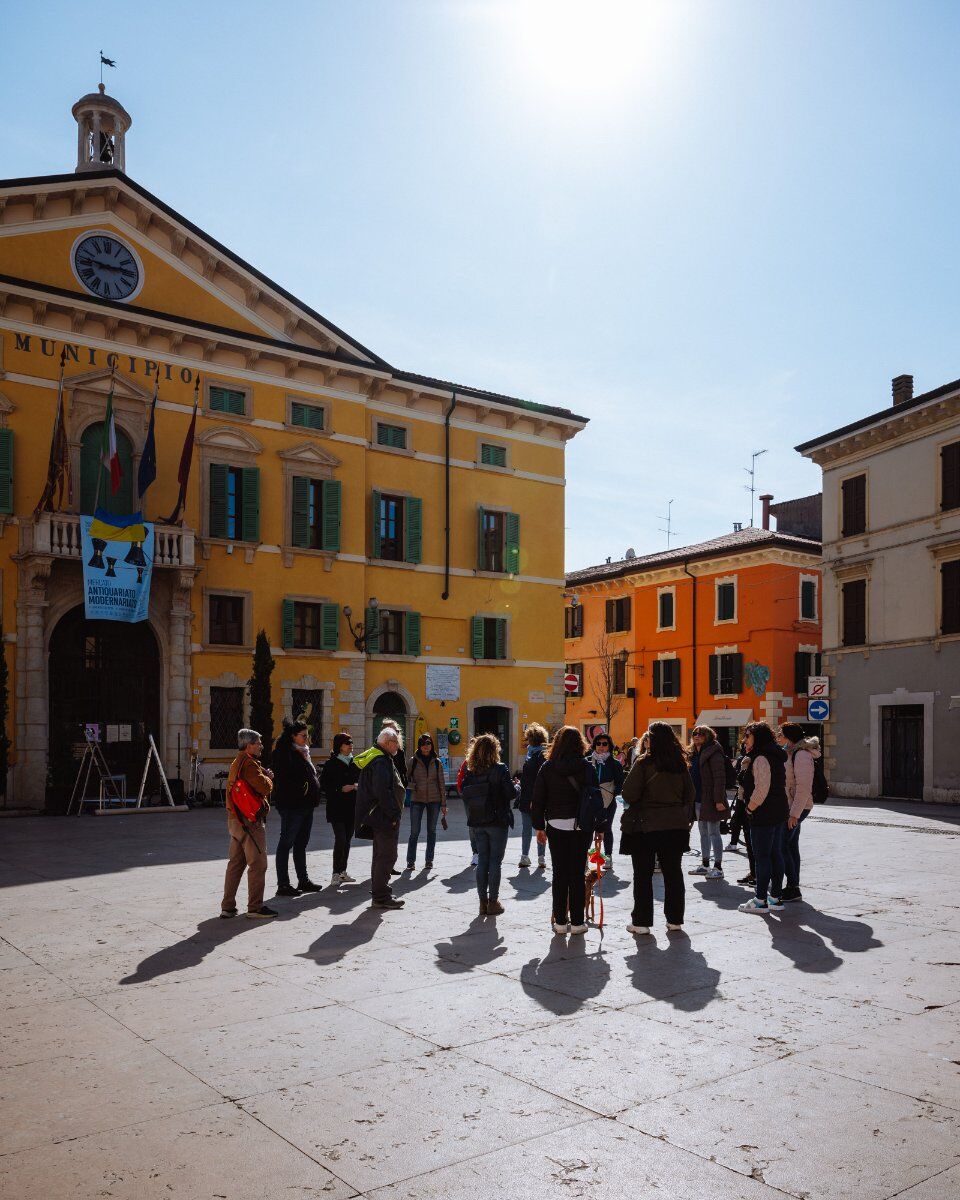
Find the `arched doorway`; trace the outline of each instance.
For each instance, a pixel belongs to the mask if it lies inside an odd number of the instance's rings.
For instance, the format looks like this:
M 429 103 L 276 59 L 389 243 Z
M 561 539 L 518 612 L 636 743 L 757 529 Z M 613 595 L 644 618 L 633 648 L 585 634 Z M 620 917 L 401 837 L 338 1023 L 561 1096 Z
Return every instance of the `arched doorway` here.
M 497 705 L 480 705 L 473 709 L 473 735 L 492 734 L 498 738 L 501 746 L 501 760 L 512 767 L 511 729 L 513 721 L 513 711 L 509 708 Z
M 402 697 L 396 692 L 388 691 L 381 694 L 376 700 L 373 707 L 372 722 L 372 737 L 374 742 L 382 728 L 385 719 L 390 718 L 396 721 L 403 735 L 405 748 L 407 744 L 407 724 L 408 714 L 406 705 Z
M 116 429 L 118 454 L 121 470 L 120 488 L 115 496 L 111 492 L 109 472 L 102 466 L 103 421 L 87 426 L 81 437 L 80 466 L 80 511 L 85 514 L 92 514 L 96 505 L 112 514 L 125 515 L 134 513 L 133 488 L 133 454 L 131 440 L 121 428 Z M 100 477 L 99 499 L 97 496 L 98 473 Z
M 160 747 L 161 665 L 158 643 L 148 623 L 129 624 L 109 621 L 87 621 L 82 605 L 64 615 L 51 634 L 48 662 L 49 680 L 49 744 L 50 782 L 55 789 L 72 786 L 84 744 L 83 725 L 99 725 L 100 742 L 111 773 L 126 775 L 126 794 L 136 794 L 147 754 L 147 735 L 151 732 Z

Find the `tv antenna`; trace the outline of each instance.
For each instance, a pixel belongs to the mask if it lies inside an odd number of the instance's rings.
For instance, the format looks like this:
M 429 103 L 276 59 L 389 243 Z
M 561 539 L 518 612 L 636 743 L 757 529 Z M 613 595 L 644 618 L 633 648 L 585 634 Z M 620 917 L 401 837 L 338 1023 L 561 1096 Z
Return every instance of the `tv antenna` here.
M 667 538 L 667 549 L 669 550 L 673 533 L 672 524 L 672 506 L 675 500 L 671 499 L 668 503 L 667 510 L 667 514 L 658 518 L 665 521 L 665 528 L 660 526 L 660 532 L 665 533 Z
M 744 469 L 751 479 L 749 485 L 744 485 L 745 489 L 749 491 L 751 499 L 750 502 L 750 527 L 754 527 L 754 509 L 755 495 L 757 490 L 755 485 L 756 465 L 756 460 L 768 451 L 765 449 L 754 451 L 751 457 L 751 466 Z

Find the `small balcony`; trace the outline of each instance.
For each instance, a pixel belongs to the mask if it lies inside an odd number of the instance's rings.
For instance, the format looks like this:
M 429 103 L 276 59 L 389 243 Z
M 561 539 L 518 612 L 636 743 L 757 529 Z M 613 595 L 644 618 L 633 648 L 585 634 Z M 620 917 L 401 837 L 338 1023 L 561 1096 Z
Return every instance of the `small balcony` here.
M 34 522 L 24 521 L 21 525 L 22 537 L 21 552 L 52 556 L 61 559 L 74 559 L 79 562 L 82 558 L 79 514 L 43 513 Z M 185 527 L 154 524 L 154 566 L 160 568 L 175 568 L 195 566 L 195 536 L 193 530 Z

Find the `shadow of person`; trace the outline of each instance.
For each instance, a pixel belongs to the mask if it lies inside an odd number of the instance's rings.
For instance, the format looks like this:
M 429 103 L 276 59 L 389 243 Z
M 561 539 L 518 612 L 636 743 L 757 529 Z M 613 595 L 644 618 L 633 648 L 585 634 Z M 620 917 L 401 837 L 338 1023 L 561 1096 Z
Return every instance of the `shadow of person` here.
M 701 877 L 692 885 L 693 890 L 697 891 L 705 901 L 712 903 L 722 910 L 730 911 L 737 909 L 739 905 L 753 893 L 753 888 L 731 882 L 726 879 L 706 880 Z
M 521 968 L 520 979 L 524 992 L 539 1005 L 555 1015 L 564 1016 L 577 1012 L 587 1002 L 602 993 L 610 979 L 611 969 L 603 948 L 588 952 L 585 940 L 579 936 L 572 940 L 555 936 L 545 957 L 532 959 Z
M 835 970 L 841 965 L 843 960 L 830 949 L 822 937 L 812 929 L 805 929 L 792 923 L 786 923 L 781 919 L 771 918 L 766 921 L 773 949 L 793 961 L 794 968 L 805 973 L 828 973 Z
M 404 896 L 417 891 L 426 886 L 431 880 L 429 872 L 424 870 L 415 875 L 406 871 L 397 878 L 391 889 L 396 895 Z
M 461 872 L 440 881 L 451 893 L 460 894 L 472 891 L 475 887 L 475 869 L 468 864 Z
M 198 965 L 217 947 L 242 934 L 253 930 L 260 922 L 247 920 L 241 915 L 227 921 L 217 917 L 200 922 L 195 933 L 149 955 L 140 962 L 132 973 L 119 980 L 120 985 L 131 985 L 150 981 L 164 975 L 187 970 Z
M 799 924 L 806 926 L 825 937 L 839 950 L 854 953 L 862 953 L 882 947 L 885 943 L 875 937 L 873 927 L 865 922 L 824 913 L 812 908 L 803 902 L 788 906 L 787 912 L 791 914 L 796 910 L 800 919 Z
M 511 877 L 505 877 L 506 881 L 513 887 L 516 893 L 515 899 L 519 901 L 527 901 L 535 899 L 550 889 L 551 884 L 544 870 L 529 871 L 521 869 L 519 873 Z
M 679 1010 L 688 1012 L 697 1011 L 707 1006 L 717 995 L 721 972 L 709 966 L 703 953 L 694 949 L 687 934 L 682 931 L 668 933 L 666 946 L 661 946 L 652 935 L 637 937 L 637 952 L 626 959 L 635 989 L 657 1000 L 663 1000 Z
M 324 931 L 310 946 L 307 950 L 295 955 L 318 963 L 329 964 L 340 961 L 350 953 L 369 943 L 375 936 L 383 921 L 383 911 L 368 907 L 349 923 L 335 925 Z
M 508 952 L 505 941 L 497 927 L 495 919 L 476 916 L 465 931 L 435 944 L 438 969 L 449 974 L 462 974 L 464 967 L 471 969 L 496 961 Z

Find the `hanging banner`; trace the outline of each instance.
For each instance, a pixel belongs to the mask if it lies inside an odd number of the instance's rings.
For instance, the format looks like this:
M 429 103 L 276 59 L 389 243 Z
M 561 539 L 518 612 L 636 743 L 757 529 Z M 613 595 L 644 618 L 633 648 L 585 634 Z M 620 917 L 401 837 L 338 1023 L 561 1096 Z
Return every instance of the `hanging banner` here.
M 110 514 L 98 508 L 94 516 L 80 516 L 84 588 L 85 614 L 88 619 L 140 622 L 147 619 L 154 548 L 154 525 L 143 521 L 140 513 L 123 516 Z

